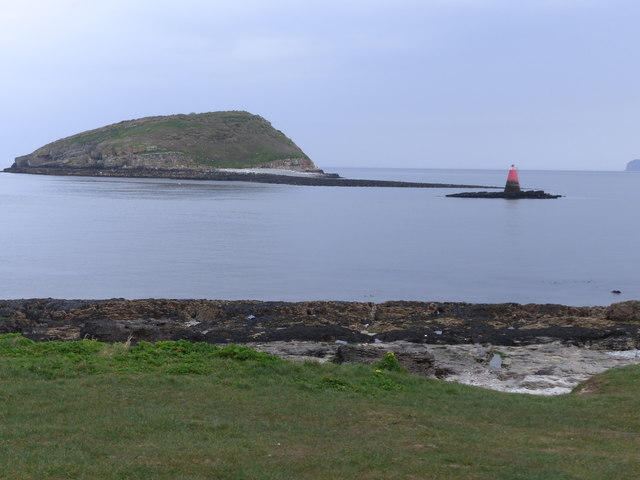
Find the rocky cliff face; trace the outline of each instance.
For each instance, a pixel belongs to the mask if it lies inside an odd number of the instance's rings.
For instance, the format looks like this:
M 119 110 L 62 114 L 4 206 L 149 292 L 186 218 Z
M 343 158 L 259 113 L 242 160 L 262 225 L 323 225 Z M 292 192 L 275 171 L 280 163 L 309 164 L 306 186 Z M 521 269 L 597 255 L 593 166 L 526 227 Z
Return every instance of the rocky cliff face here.
M 152 117 L 126 121 L 78 134 L 46 145 L 27 155 L 16 158 L 12 168 L 19 169 L 40 168 L 65 169 L 157 169 L 170 170 L 260 167 L 305 170 L 318 169 L 305 153 L 291 140 L 262 117 L 245 112 L 235 111 Z

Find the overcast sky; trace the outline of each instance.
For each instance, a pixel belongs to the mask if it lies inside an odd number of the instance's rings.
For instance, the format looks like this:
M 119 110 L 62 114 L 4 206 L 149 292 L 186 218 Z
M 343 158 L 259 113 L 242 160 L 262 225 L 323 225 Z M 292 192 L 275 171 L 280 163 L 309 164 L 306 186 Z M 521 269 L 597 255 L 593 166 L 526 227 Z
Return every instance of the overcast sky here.
M 640 153 L 640 3 L 636 0 L 237 0 L 151 0 L 0 0 L 1 118 L 0 167 L 9 166 L 15 158 L 59 138 L 126 119 L 155 115 L 242 109 L 261 115 L 294 140 L 320 167 L 345 166 L 441 168 L 505 168 L 513 162 L 523 169 L 620 170 Z

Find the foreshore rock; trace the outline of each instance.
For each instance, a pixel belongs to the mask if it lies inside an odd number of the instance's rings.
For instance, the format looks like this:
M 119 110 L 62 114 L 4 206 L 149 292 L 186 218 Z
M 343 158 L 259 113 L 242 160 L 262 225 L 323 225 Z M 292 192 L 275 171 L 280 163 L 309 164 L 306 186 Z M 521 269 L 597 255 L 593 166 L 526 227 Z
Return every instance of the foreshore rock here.
M 396 352 L 400 362 L 413 373 L 486 386 L 507 391 L 530 391 L 534 393 L 562 393 L 590 375 L 611 367 L 640 361 L 640 357 L 632 355 L 613 357 L 605 351 L 634 351 L 640 348 L 640 301 L 630 301 L 595 307 L 507 303 L 501 304 L 478 304 L 447 302 L 415 302 L 401 301 L 380 303 L 319 301 L 311 302 L 283 302 L 149 299 L 139 300 L 78 300 L 31 299 L 0 301 L 0 333 L 19 333 L 37 341 L 91 338 L 106 342 L 179 340 L 245 344 L 291 359 L 311 358 L 344 362 L 371 363 L 381 358 L 387 350 Z
M 457 302 L 431 302 L 393 301 L 381 303 L 320 301 L 300 302 L 152 299 L 128 300 L 120 299 L 96 300 L 26 299 L 0 301 L 0 333 L 18 332 L 37 340 L 73 340 L 87 337 L 108 342 L 118 342 L 126 339 L 152 341 L 186 339 L 213 343 L 263 341 L 332 341 L 339 340 L 362 343 L 401 341 L 435 344 L 465 344 L 484 343 L 513 346 L 558 342 L 597 349 L 622 350 L 640 348 L 640 301 L 617 302 L 610 306 L 578 307 L 548 304 L 476 304 Z
M 355 363 L 371 364 L 380 360 L 386 352 L 393 352 L 401 365 L 413 374 L 511 393 L 523 393 L 539 395 L 553 395 L 569 393 L 580 383 L 611 368 L 640 363 L 640 350 L 612 351 L 602 351 L 555 342 L 515 347 L 486 344 L 468 344 L 446 345 L 422 344 L 399 341 L 395 342 L 368 344 L 345 344 L 305 342 L 248 343 L 252 348 L 294 361 L 313 359 L 320 362 Z
M 554 199 L 561 198 L 563 195 L 556 195 L 547 193 L 541 190 L 526 190 L 514 192 L 515 191 L 505 191 L 501 192 L 488 192 L 484 191 L 480 192 L 465 192 L 446 195 L 447 197 L 462 198 L 473 198 L 492 199 L 496 198 L 509 199 Z

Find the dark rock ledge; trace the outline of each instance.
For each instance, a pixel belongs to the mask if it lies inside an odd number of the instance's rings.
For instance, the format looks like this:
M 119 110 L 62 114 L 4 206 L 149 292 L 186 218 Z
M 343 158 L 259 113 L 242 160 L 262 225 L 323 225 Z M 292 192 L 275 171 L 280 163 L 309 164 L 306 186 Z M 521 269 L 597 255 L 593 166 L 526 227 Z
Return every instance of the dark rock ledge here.
M 554 199 L 561 198 L 563 195 L 556 195 L 547 193 L 541 190 L 527 190 L 529 191 L 507 192 L 464 192 L 446 195 L 447 197 L 462 198 L 480 198 L 487 199 L 491 198 L 516 199 Z
M 0 333 L 18 332 L 35 340 L 72 340 L 91 338 L 106 342 L 175 340 L 180 339 L 213 343 L 232 343 L 294 341 L 365 343 L 404 341 L 419 344 L 486 344 L 516 346 L 556 342 L 595 349 L 623 350 L 640 348 L 640 301 L 615 303 L 607 307 L 575 307 L 555 305 L 505 303 L 501 304 L 485 304 L 395 301 L 382 303 L 316 301 L 292 303 L 286 302 L 151 299 L 137 300 L 80 300 L 30 299 L 0 301 Z
M 219 170 L 132 168 L 77 168 L 55 167 L 19 167 L 15 166 L 4 168 L 4 172 L 42 175 L 108 177 L 159 178 L 190 180 L 236 181 L 247 182 L 309 186 L 373 187 L 438 188 L 498 188 L 489 186 L 449 184 L 375 180 L 341 178 L 335 174 L 324 174 L 303 176 L 299 175 L 280 175 L 271 173 L 235 172 Z

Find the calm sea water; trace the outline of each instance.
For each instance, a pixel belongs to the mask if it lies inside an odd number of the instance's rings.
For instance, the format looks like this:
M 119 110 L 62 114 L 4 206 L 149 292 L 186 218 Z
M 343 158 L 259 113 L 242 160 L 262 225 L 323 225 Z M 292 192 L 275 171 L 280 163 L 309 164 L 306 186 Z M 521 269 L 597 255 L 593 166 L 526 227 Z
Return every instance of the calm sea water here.
M 521 186 L 567 195 L 559 200 L 485 200 L 444 198 L 454 190 L 314 187 L 144 179 L 104 179 L 0 174 L 0 298 L 144 298 L 148 297 L 280 300 L 295 301 L 317 299 L 365 301 L 408 300 L 559 303 L 575 305 L 603 305 L 627 299 L 640 299 L 640 223 L 637 212 L 640 201 L 640 174 L 613 172 L 572 172 L 520 171 Z M 326 169 L 353 178 L 504 185 L 506 171 L 345 169 Z

